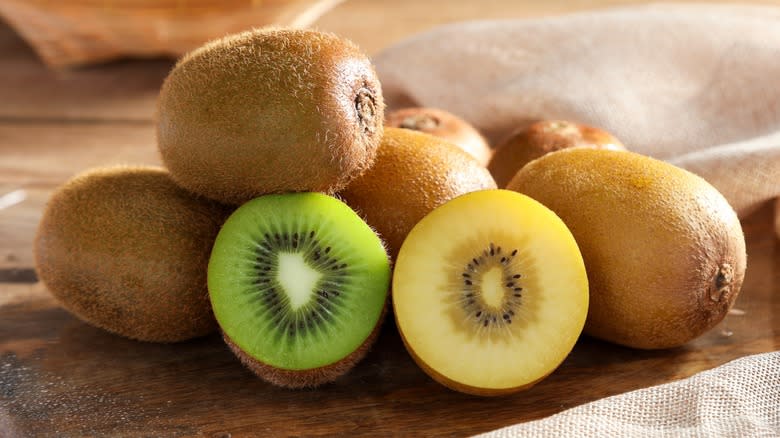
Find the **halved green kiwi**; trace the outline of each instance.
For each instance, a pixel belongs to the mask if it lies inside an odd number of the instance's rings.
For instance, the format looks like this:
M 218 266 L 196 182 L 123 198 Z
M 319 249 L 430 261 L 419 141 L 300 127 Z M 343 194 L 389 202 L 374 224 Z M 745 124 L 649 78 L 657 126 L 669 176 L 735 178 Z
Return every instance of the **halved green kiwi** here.
M 351 209 L 336 198 L 318 193 L 291 193 L 261 196 L 243 205 L 229 217 L 217 237 L 209 263 L 208 286 L 213 309 L 226 341 L 243 363 L 265 380 L 280 386 L 295 388 L 316 386 L 334 380 L 348 371 L 364 356 L 375 339 L 385 312 L 390 278 L 389 260 L 382 242 L 370 227 Z

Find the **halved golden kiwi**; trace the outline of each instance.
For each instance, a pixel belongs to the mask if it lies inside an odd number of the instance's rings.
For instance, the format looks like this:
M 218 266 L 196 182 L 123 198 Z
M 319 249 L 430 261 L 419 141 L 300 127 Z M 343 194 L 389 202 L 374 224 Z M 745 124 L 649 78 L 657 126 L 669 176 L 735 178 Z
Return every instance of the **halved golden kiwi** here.
M 588 284 L 583 261 L 573 237 L 562 221 L 550 210 L 527 196 L 503 190 L 485 190 L 462 195 L 433 210 L 413 228 L 400 249 L 393 274 L 393 305 L 398 328 L 409 352 L 424 371 L 437 381 L 455 390 L 480 395 L 496 395 L 510 393 L 529 387 L 551 373 L 571 351 L 584 325 L 588 306 Z

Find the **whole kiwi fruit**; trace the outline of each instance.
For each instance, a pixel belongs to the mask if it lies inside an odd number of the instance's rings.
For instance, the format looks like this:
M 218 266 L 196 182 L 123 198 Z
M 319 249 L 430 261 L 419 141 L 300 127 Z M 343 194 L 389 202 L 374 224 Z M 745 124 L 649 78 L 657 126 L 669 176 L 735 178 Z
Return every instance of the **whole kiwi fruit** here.
M 239 204 L 260 195 L 275 192 L 315 191 L 334 193 L 372 165 L 383 130 L 384 106 L 380 84 L 368 58 L 354 43 L 332 34 L 314 31 L 271 28 L 249 31 L 215 40 L 184 56 L 169 74 L 161 88 L 158 104 L 157 138 L 162 159 L 176 182 L 188 190 L 225 203 Z
M 436 207 L 459 195 L 478 190 L 496 188 L 495 182 L 487 169 L 460 148 L 443 139 L 414 130 L 386 127 L 374 166 L 347 186 L 340 194 L 344 201 L 364 217 L 367 223 L 375 229 L 384 240 L 393 259 L 412 227 Z
M 165 169 L 154 167 L 109 167 L 89 170 L 76 176 L 55 191 L 47 204 L 34 241 L 34 255 L 38 276 L 63 307 L 85 322 L 119 335 L 138 340 L 157 342 L 176 342 L 208 334 L 216 329 L 207 291 L 206 275 L 210 251 L 222 223 L 229 212 L 225 206 L 193 195 L 176 185 Z
M 499 187 L 505 187 L 517 171 L 529 162 L 546 154 L 555 151 L 569 148 L 582 147 L 625 150 L 624 145 L 614 136 L 602 129 L 588 125 L 562 120 L 541 120 L 516 131 L 500 143 L 487 166 Z
M 532 196 L 558 214 L 570 229 L 582 252 L 590 285 L 590 303 L 585 332 L 601 339 L 636 348 L 655 349 L 679 346 L 701 335 L 722 320 L 738 296 L 744 277 L 746 265 L 745 239 L 737 215 L 724 197 L 704 179 L 668 163 L 631 152 L 600 149 L 575 148 L 550 153 L 526 165 L 513 178 L 507 188 Z
M 396 110 L 387 114 L 384 126 L 415 130 L 446 139 L 474 157 L 480 164 L 487 166 L 493 152 L 486 140 L 475 127 L 465 120 L 447 111 L 441 109 L 428 107 L 409 107 Z

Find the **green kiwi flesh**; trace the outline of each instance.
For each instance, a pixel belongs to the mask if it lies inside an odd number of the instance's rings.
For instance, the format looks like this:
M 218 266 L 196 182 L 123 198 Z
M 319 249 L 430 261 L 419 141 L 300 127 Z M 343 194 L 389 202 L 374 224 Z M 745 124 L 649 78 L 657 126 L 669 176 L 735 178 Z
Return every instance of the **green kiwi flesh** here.
M 364 356 L 377 334 L 384 315 L 390 280 L 390 268 L 387 254 L 379 237 L 354 211 L 336 198 L 318 193 L 289 193 L 263 196 L 250 201 L 238 208 L 226 221 L 215 242 L 208 268 L 208 287 L 215 315 L 228 345 L 251 370 L 269 382 L 291 388 L 312 387 L 334 380 L 350 369 Z
M 157 137 L 162 160 L 178 183 L 189 190 L 219 201 L 237 205 L 264 194 L 313 191 L 335 193 L 372 165 L 383 131 L 384 105 L 380 83 L 368 58 L 354 43 L 333 34 L 308 30 L 265 28 L 228 36 L 211 42 L 188 54 L 180 60 L 162 85 L 158 102 Z
M 176 342 L 208 334 L 216 329 L 206 286 L 206 271 L 211 248 L 222 223 L 229 213 L 228 207 L 193 195 L 177 186 L 164 169 L 155 167 L 112 167 L 89 170 L 75 177 L 54 192 L 45 208 L 34 243 L 36 269 L 39 277 L 62 306 L 85 322 L 116 334 L 137 340 L 159 342 Z

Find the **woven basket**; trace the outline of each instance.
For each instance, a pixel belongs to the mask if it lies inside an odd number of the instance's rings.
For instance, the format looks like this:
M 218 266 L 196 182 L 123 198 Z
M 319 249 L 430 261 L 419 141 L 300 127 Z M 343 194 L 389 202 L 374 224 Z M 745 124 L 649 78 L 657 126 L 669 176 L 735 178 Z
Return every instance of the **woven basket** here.
M 53 67 L 73 66 L 127 57 L 177 57 L 211 39 L 250 28 L 271 25 L 306 27 L 341 0 L 103 0 L 0 0 L 0 13 L 21 36 L 27 40 L 45 63 Z

